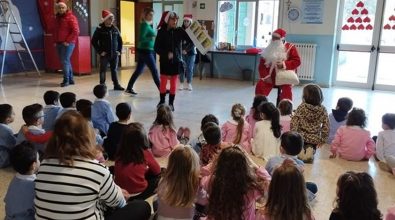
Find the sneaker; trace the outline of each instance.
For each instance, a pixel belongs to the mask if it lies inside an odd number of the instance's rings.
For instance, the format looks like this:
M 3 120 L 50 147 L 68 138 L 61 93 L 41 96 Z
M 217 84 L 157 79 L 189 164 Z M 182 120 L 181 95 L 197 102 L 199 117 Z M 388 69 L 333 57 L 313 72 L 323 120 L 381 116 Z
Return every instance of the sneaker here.
M 74 85 L 76 83 L 74 81 L 70 81 L 69 84 L 70 85 Z
M 184 88 L 183 83 L 180 83 L 179 90 L 184 90 Z
M 193 89 L 191 84 L 189 83 L 187 88 L 185 88 L 189 91 L 192 91 Z
M 298 155 L 298 159 L 299 159 L 306 163 L 313 163 L 314 159 L 314 156 L 315 152 L 314 148 L 313 148 L 309 146 L 306 147 L 306 148 L 301 151 Z
M 118 85 L 115 85 L 114 88 L 114 90 L 120 91 L 124 91 L 125 90 L 122 86 Z
M 187 126 L 186 128 L 185 126 L 184 130 L 183 134 L 184 132 L 184 137 L 189 139 L 191 134 L 191 132 L 189 128 Z
M 177 132 L 177 137 L 179 141 L 182 137 L 184 132 L 184 128 L 182 127 L 180 127 Z
M 133 95 L 137 95 L 139 93 L 137 93 L 132 89 L 127 89 L 123 92 Z
M 66 82 L 62 82 L 60 85 L 60 87 L 66 87 L 70 84 Z
M 170 108 L 173 113 L 175 109 L 174 110 L 174 105 L 169 105 Z

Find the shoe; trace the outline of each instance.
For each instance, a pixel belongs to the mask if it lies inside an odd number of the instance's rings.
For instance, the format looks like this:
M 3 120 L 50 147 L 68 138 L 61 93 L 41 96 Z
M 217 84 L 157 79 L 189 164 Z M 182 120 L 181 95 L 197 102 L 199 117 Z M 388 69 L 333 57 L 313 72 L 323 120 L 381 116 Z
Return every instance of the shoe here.
M 185 88 L 189 91 L 192 91 L 193 89 L 191 84 L 189 82 L 188 87 L 189 88 Z
M 70 84 L 66 82 L 62 82 L 60 85 L 60 87 L 66 87 Z
M 70 81 L 69 84 L 70 85 L 74 85 L 76 83 L 74 81 Z
M 114 90 L 119 91 L 124 91 L 125 90 L 122 86 L 118 85 L 115 85 L 114 88 Z
M 184 137 L 188 139 L 190 138 L 191 132 L 189 128 L 187 127 L 185 127 L 184 130 L 183 135 L 184 133 Z
M 177 132 L 177 137 L 179 141 L 182 137 L 184 132 L 184 128 L 182 127 L 180 127 Z
M 180 90 L 184 90 L 184 88 L 183 83 L 180 83 L 179 91 Z
M 127 89 L 123 92 L 133 95 L 137 95 L 139 93 L 137 93 L 132 89 Z
M 169 105 L 170 108 L 173 113 L 175 110 L 173 105 Z

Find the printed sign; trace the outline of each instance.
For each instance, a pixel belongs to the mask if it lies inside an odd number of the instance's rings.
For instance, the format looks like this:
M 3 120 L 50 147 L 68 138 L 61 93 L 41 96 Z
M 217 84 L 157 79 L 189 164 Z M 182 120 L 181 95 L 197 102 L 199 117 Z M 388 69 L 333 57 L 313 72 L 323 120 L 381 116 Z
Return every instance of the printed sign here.
M 322 24 L 323 22 L 323 15 L 324 1 L 322 0 L 303 0 L 302 7 L 302 12 L 303 10 L 302 17 L 302 23 L 307 24 Z

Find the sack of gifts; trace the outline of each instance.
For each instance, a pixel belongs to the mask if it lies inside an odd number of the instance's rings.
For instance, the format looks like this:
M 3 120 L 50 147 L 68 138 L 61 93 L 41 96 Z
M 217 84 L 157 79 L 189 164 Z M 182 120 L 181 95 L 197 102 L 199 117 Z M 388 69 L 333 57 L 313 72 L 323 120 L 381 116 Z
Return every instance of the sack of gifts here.
M 295 85 L 299 84 L 299 81 L 298 76 L 297 76 L 295 71 L 293 70 L 278 69 L 276 70 L 275 85 Z

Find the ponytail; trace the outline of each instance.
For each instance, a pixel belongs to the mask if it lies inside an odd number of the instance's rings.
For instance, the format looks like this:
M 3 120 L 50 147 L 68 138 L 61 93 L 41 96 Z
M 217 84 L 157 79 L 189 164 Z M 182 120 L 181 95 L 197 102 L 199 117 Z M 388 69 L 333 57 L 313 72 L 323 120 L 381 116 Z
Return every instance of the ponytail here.
M 258 108 L 260 113 L 262 113 L 265 115 L 265 119 L 271 121 L 271 129 L 275 137 L 278 138 L 281 136 L 281 128 L 282 128 L 280 124 L 280 115 L 279 110 L 275 107 L 273 103 L 269 102 L 264 102 L 266 103 L 262 103 Z
M 244 124 L 245 107 L 240 104 L 234 104 L 232 108 L 232 113 L 231 113 L 234 120 L 238 122 L 237 129 L 237 134 L 234 141 L 232 142 L 235 144 L 239 144 L 241 140 L 243 132 Z

